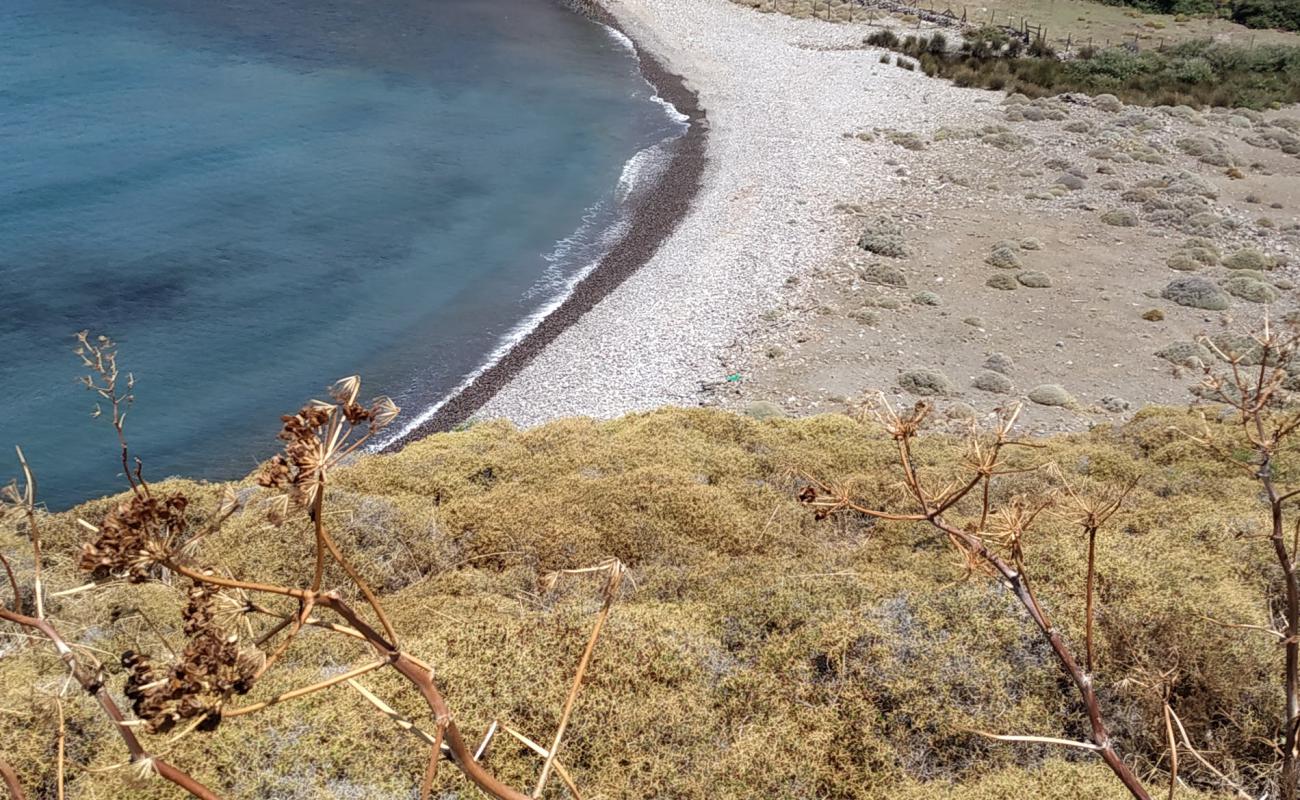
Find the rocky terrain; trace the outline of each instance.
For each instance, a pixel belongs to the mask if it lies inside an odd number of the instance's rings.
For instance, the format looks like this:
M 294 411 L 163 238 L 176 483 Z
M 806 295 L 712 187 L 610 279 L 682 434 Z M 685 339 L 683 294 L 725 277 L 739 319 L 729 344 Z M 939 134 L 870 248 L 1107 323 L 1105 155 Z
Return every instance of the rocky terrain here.
M 1183 403 L 1203 361 L 1216 357 L 1195 339 L 1286 315 L 1296 307 L 1295 273 L 1300 246 L 1300 114 L 1290 111 L 1126 107 L 1112 97 L 1063 96 L 1033 100 L 984 91 L 966 124 L 845 130 L 863 159 L 878 159 L 894 168 L 889 190 L 846 195 L 839 206 L 836 255 L 789 278 L 781 301 L 762 313 L 733 344 L 722 368 L 732 379 L 708 386 L 707 402 L 743 408 L 757 415 L 813 413 L 847 408 L 871 390 L 936 399 L 951 417 L 966 418 L 1020 398 L 1028 401 L 1030 424 L 1047 428 L 1076 428 L 1115 418 L 1147 403 Z

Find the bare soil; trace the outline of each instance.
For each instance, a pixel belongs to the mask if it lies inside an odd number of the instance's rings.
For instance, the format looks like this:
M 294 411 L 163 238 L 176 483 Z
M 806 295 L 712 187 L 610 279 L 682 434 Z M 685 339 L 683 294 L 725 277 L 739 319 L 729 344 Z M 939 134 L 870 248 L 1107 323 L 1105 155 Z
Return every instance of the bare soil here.
M 986 110 L 966 128 L 919 131 L 845 131 L 860 142 L 862 156 L 895 165 L 894 190 L 872 199 L 844 198 L 841 225 L 825 234 L 840 237 L 839 258 L 811 266 L 786 284 L 783 302 L 765 312 L 731 348 L 722 366 L 732 379 L 706 387 L 705 402 L 764 413 L 806 414 L 849 409 L 876 389 L 909 400 L 917 384 L 903 375 L 916 369 L 937 373 L 951 385 L 931 399 L 956 419 L 1025 399 L 1040 385 L 1060 385 L 1073 399 L 1066 408 L 1025 402 L 1029 429 L 1077 429 L 1124 416 L 1147 403 L 1185 403 L 1200 371 L 1154 355 L 1167 346 L 1284 315 L 1297 307 L 1296 275 L 1300 262 L 1300 157 L 1280 151 L 1261 133 L 1285 138 L 1278 123 L 1300 130 L 1296 108 L 1267 114 L 1126 107 L 1108 112 L 1083 96 L 1024 102 L 989 91 Z M 1194 309 L 1160 297 L 1171 280 L 1193 276 L 1218 284 L 1242 273 L 1274 286 L 1278 298 L 1267 306 L 1228 294 L 1227 310 Z M 1210 241 L 1224 258 L 1246 247 L 1260 251 L 1277 263 L 1272 271 L 1248 273 L 1205 264 L 1191 272 L 1173 269 L 1166 262 L 1195 236 Z M 880 216 L 902 226 L 907 257 L 891 258 L 864 251 L 857 240 Z M 1029 244 L 1010 248 L 1019 268 L 1000 268 L 989 263 L 998 242 Z M 906 287 L 878 284 L 881 267 L 901 270 Z M 1101 218 L 1116 210 L 1137 224 L 1129 228 L 1106 223 Z M 996 353 L 1004 378 L 991 377 L 985 365 Z M 989 280 L 1009 282 L 1015 289 L 990 288 Z

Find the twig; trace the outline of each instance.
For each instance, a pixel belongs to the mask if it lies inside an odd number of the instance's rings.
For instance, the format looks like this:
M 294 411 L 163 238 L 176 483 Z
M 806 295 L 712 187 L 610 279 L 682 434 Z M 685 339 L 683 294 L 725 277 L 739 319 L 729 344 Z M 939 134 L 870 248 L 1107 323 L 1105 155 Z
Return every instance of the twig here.
M 241 716 L 261 710 L 274 705 L 332 687 L 383 667 L 391 663 L 391 659 L 381 659 L 353 669 L 321 682 L 282 693 L 265 701 L 238 708 L 222 710 L 222 717 L 229 718 Z
M 1164 718 L 1170 755 L 1170 768 L 1168 796 L 1169 800 L 1174 800 L 1175 791 L 1178 781 L 1178 746 L 1175 739 L 1171 716 L 1171 709 L 1166 699 L 1164 704 Z
M 42 552 L 35 508 L 36 485 L 34 476 L 21 448 L 15 444 L 15 449 L 19 463 L 24 475 L 24 485 L 21 496 L 24 512 L 28 520 L 29 534 L 31 539 L 34 557 L 33 574 L 33 585 L 37 619 L 45 619 L 42 572 Z M 15 599 L 15 611 L 17 604 L 17 599 Z
M 389 717 L 402 729 L 421 739 L 427 744 L 432 745 L 438 742 L 438 737 L 425 731 L 417 726 L 406 717 L 394 709 L 368 689 L 354 679 L 350 679 L 347 684 L 374 706 L 382 713 Z M 450 756 L 450 751 L 444 743 L 441 750 Z
M 439 763 L 442 757 L 442 743 L 446 727 L 444 723 L 439 723 L 436 728 L 435 738 L 421 783 L 420 794 L 420 800 L 430 800 L 434 781 Z
M 531 750 L 544 758 L 551 758 L 551 753 L 539 744 L 509 726 L 502 725 L 502 729 L 522 743 Z M 567 770 L 559 761 L 554 761 L 555 770 L 567 787 L 577 800 L 581 800 L 581 795 Z
M 1238 797 L 1248 800 L 1252 800 L 1252 796 L 1248 793 L 1238 784 L 1230 779 L 1222 772 L 1216 768 L 1207 760 L 1199 752 L 1192 744 L 1185 728 L 1180 718 L 1166 701 L 1165 708 L 1177 727 L 1184 745 L 1192 756 L 1196 758 L 1201 764 L 1227 786 L 1237 793 Z
M 604 590 L 604 599 L 601 610 L 597 616 L 592 632 L 581 658 L 572 684 L 564 704 L 558 726 L 533 794 L 533 798 L 539 798 L 543 792 L 553 766 L 574 705 L 601 631 L 607 619 L 623 577 L 624 567 L 618 560 L 614 560 L 607 566 L 609 577 Z
M 0 555 L 0 566 L 3 566 L 4 570 L 7 575 L 11 589 L 13 600 L 13 610 L 16 612 L 21 612 L 20 604 L 21 598 L 16 578 L 9 561 L 1 552 Z
M 1088 538 L 1086 584 L 1085 666 L 1089 674 L 1094 674 L 1094 613 L 1096 546 L 1097 526 L 1087 526 L 1086 531 Z
M 1217 625 L 1228 628 L 1254 630 L 1272 635 L 1282 640 L 1287 638 L 1285 634 L 1269 627 L 1258 625 L 1239 623 L 1230 623 L 1218 620 L 1203 614 L 1202 613 L 1201 618 Z
M 499 723 L 494 719 L 479 746 L 474 753 L 474 761 L 480 761 L 493 740 L 497 731 Z
M 8 791 L 11 800 L 27 800 L 27 797 L 18 779 L 16 774 L 9 763 L 0 757 L 0 778 L 4 783 Z
M 1093 743 L 1060 738 L 1024 735 L 1000 735 L 974 729 L 969 730 L 973 733 L 991 739 L 1009 742 L 1025 742 L 1049 744 L 1077 748 L 1097 752 L 1102 751 L 1101 747 Z

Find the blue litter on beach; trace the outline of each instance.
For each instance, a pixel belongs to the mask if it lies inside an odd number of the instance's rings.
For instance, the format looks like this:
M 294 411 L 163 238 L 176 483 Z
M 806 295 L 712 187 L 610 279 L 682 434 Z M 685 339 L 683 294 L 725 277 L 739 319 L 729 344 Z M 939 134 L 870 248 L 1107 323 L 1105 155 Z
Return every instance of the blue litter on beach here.
M 734 383 L 742 381 L 742 375 L 738 373 L 734 373 L 726 376 L 726 381 Z

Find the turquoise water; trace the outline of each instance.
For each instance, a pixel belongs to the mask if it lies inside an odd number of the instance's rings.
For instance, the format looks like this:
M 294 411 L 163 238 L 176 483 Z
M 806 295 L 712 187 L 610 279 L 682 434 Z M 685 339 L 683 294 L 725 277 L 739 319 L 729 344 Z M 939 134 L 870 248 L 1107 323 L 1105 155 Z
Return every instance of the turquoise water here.
M 122 364 L 137 378 L 137 400 L 127 422 L 133 446 L 144 458 L 146 478 L 176 474 L 217 479 L 242 475 L 274 450 L 279 417 L 345 374 L 361 373 L 367 392 L 392 394 L 412 415 L 444 396 L 549 303 L 597 256 L 619 218 L 620 180 L 630 159 L 678 130 L 638 72 L 634 55 L 609 31 L 542 0 L 4 0 L 0 21 L 0 401 L 0 445 L 21 444 L 37 471 L 43 499 L 55 508 L 123 487 L 109 427 L 88 417 L 95 399 L 77 385 L 72 335 L 84 328 L 119 340 Z

